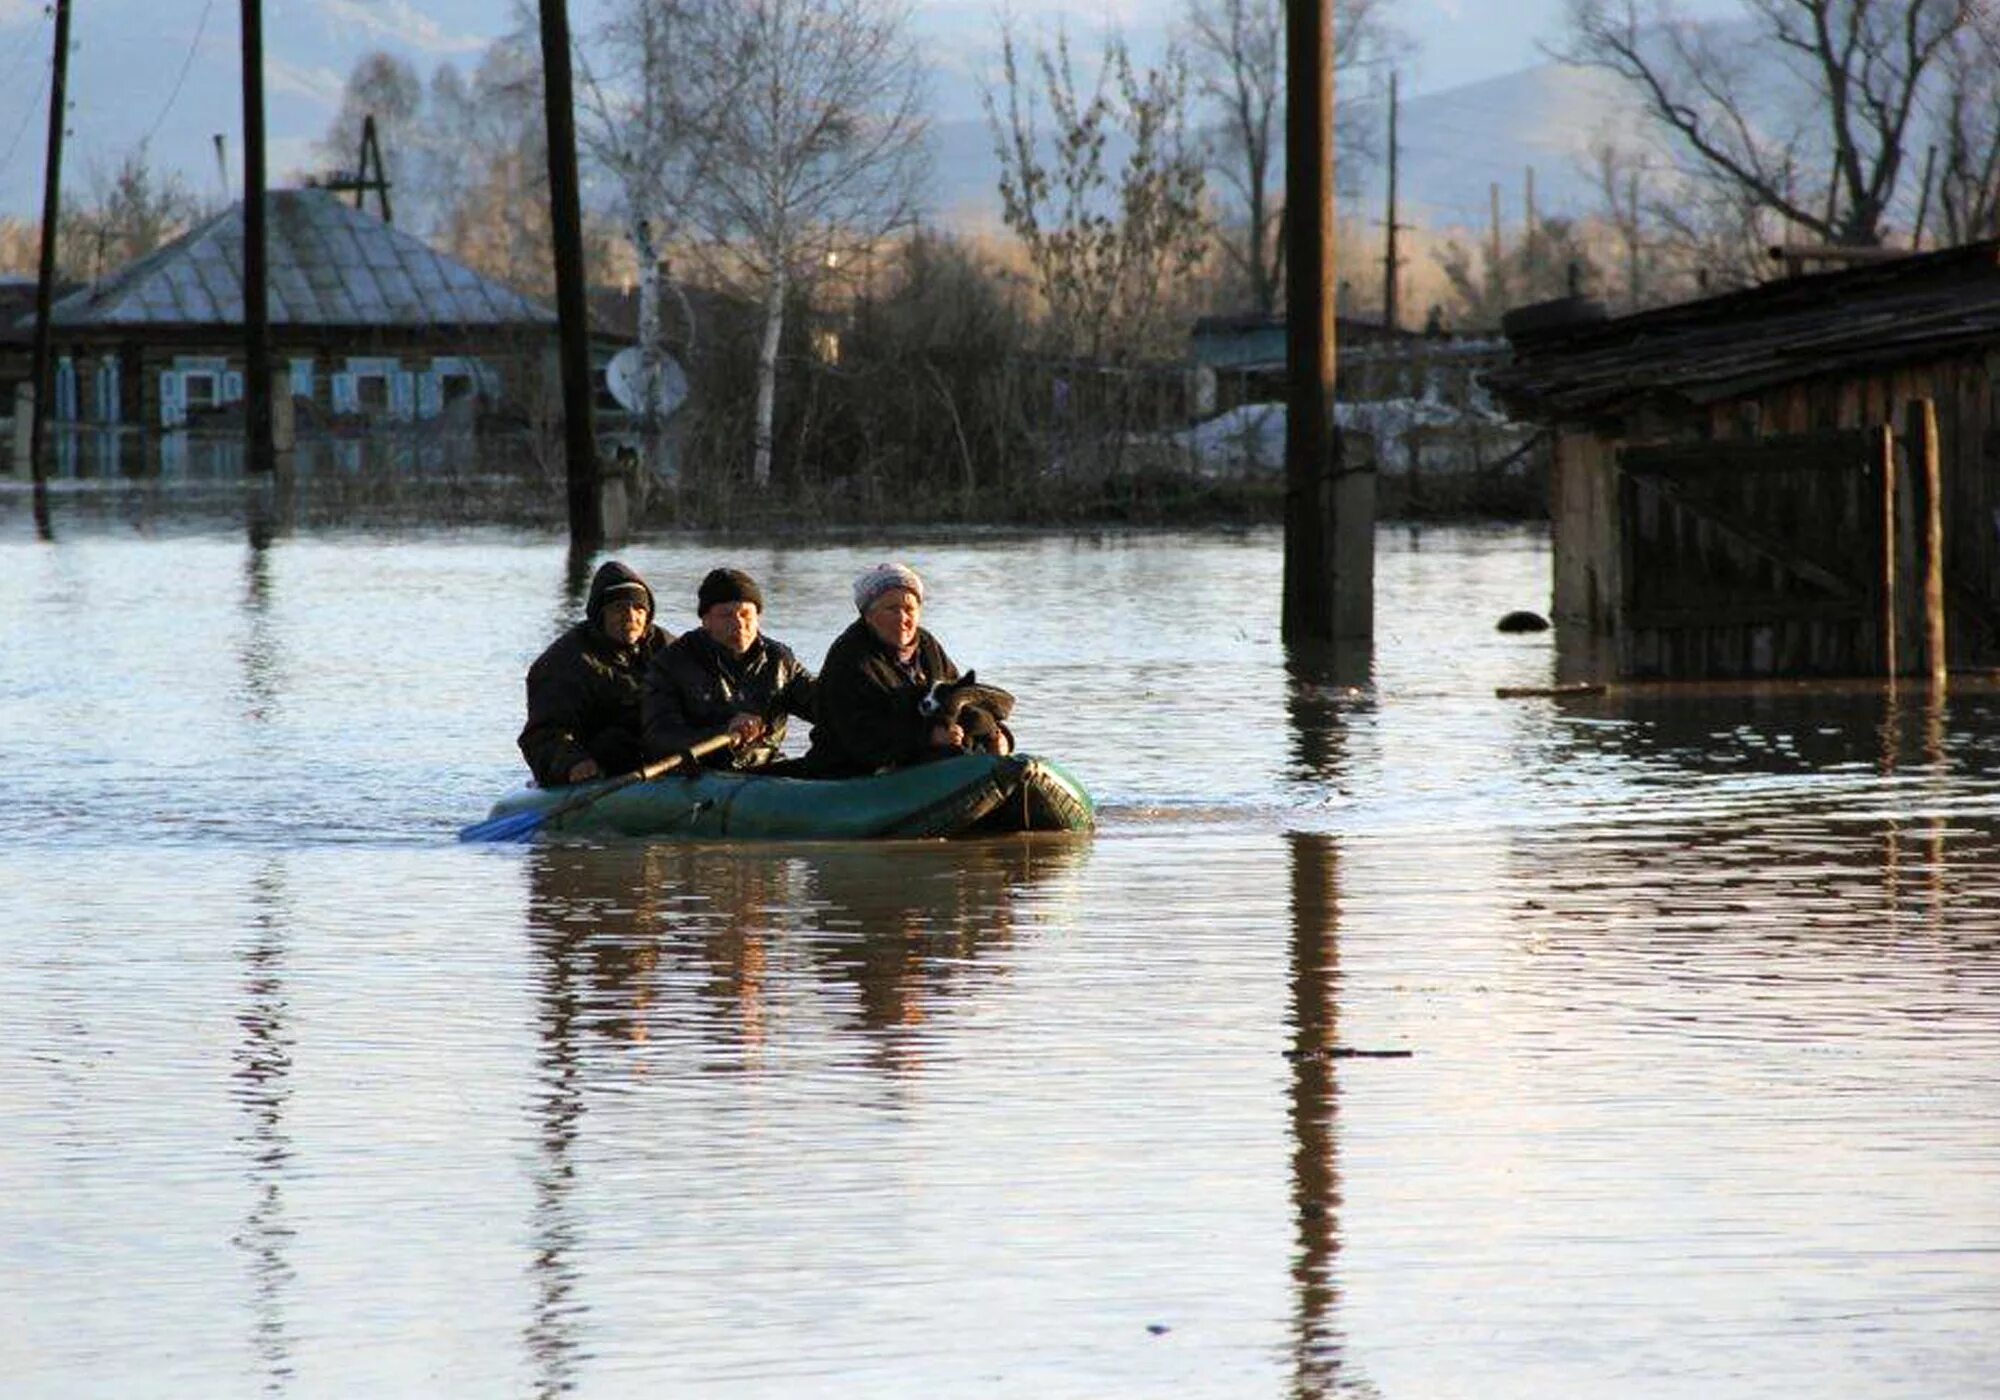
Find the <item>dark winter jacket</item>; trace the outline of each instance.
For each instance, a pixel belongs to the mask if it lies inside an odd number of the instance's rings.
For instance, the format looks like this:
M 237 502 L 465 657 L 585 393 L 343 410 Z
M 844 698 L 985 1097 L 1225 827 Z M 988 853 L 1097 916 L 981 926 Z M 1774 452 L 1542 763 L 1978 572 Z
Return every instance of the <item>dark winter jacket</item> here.
M 767 723 L 764 737 L 739 749 L 725 749 L 704 756 L 706 766 L 739 769 L 761 767 L 779 758 L 788 715 L 814 719 L 815 678 L 785 645 L 760 635 L 741 658 L 730 653 L 699 628 L 687 633 L 652 657 L 645 674 L 642 705 L 643 745 L 649 760 L 679 752 L 722 730 L 737 713 L 757 714 Z
M 600 617 L 606 593 L 621 583 L 645 584 L 634 571 L 611 560 L 599 568 L 592 581 L 584 620 L 565 631 L 534 661 L 527 674 L 527 721 L 517 742 L 537 782 L 545 787 L 566 784 L 573 767 L 587 758 L 594 759 L 606 777 L 630 771 L 643 762 L 640 739 L 642 682 L 646 663 L 673 639 L 649 620 L 647 631 L 633 647 L 618 645 L 600 628 Z M 646 596 L 650 611 L 653 598 L 648 588 Z
M 859 618 L 830 647 L 819 675 L 816 696 L 816 720 L 804 766 L 811 775 L 842 778 L 910 764 L 933 755 L 929 737 L 934 722 L 918 713 L 918 704 L 931 682 L 956 679 L 960 672 L 931 633 L 919 628 L 914 660 L 907 668 Z

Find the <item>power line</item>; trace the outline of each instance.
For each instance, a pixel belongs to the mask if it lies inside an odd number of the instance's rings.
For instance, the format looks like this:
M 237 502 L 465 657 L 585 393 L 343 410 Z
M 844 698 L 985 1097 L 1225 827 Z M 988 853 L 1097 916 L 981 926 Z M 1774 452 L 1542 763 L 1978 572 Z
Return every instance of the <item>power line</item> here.
M 213 0 L 206 0 L 195 31 L 169 97 L 145 135 L 138 144 L 143 148 L 148 146 L 152 138 L 159 130 L 179 97 L 204 33 L 206 23 L 213 5 Z
M 23 138 L 41 112 L 40 99 L 47 85 L 51 60 L 45 60 L 41 74 L 30 97 L 22 123 L 9 143 L 4 154 L 0 154 L 0 173 L 8 167 Z

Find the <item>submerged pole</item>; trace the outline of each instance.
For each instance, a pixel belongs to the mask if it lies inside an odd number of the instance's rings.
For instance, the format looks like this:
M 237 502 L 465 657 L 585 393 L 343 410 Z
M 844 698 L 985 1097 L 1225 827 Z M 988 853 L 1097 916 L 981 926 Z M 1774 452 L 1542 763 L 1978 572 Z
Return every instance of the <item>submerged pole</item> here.
M 272 430 L 272 387 L 269 334 L 265 148 L 261 0 L 242 0 L 241 34 L 244 130 L 245 134 L 243 291 L 246 371 L 245 382 L 245 426 L 248 469 L 254 472 L 271 471 L 274 465 Z
M 594 436 L 574 117 L 569 27 L 565 0 L 540 0 L 551 214 L 558 308 L 568 511 L 572 546 L 593 550 L 603 540 L 604 529 Z
M 1292 0 L 1287 6 L 1287 352 L 1286 523 L 1282 635 L 1287 644 L 1310 646 L 1371 637 L 1374 492 L 1372 464 L 1345 472 L 1341 440 L 1334 412 L 1336 351 L 1333 289 L 1337 287 L 1332 156 L 1334 90 L 1332 0 Z
M 53 385 L 50 318 L 56 270 L 56 243 L 60 210 L 60 177 L 66 97 L 66 75 L 69 40 L 70 0 L 56 0 L 51 94 L 32 364 L 32 395 L 28 457 L 30 474 L 39 488 L 46 482 L 44 446 L 47 416 Z M 38 509 L 45 504 L 38 494 Z

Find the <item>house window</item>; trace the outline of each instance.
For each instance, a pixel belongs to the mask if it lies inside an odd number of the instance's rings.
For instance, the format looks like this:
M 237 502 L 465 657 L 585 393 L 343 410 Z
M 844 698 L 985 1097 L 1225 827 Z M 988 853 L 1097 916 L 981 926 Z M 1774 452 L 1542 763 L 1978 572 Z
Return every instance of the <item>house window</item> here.
M 389 406 L 389 382 L 386 376 L 357 374 L 355 382 L 359 405 L 362 411 L 371 415 L 386 412 Z
M 213 407 L 221 403 L 221 377 L 213 372 L 203 371 L 186 371 L 181 375 L 184 401 L 189 408 Z

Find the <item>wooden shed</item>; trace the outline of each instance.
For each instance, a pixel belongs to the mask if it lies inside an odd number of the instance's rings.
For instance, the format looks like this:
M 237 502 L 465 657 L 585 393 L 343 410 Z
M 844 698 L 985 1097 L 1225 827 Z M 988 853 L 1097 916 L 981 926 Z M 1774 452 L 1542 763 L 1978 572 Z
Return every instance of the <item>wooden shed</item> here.
M 1573 299 L 1515 313 L 1507 327 L 1515 359 L 1487 381 L 1509 412 L 1553 429 L 1554 612 L 1569 678 L 1678 678 L 1904 674 L 1937 665 L 1988 667 L 2000 660 L 2000 438 L 1994 387 L 2000 372 L 2000 239 L 1773 282 L 1756 288 L 1615 319 Z M 1927 624 L 1942 611 L 1947 633 L 1927 641 Z

